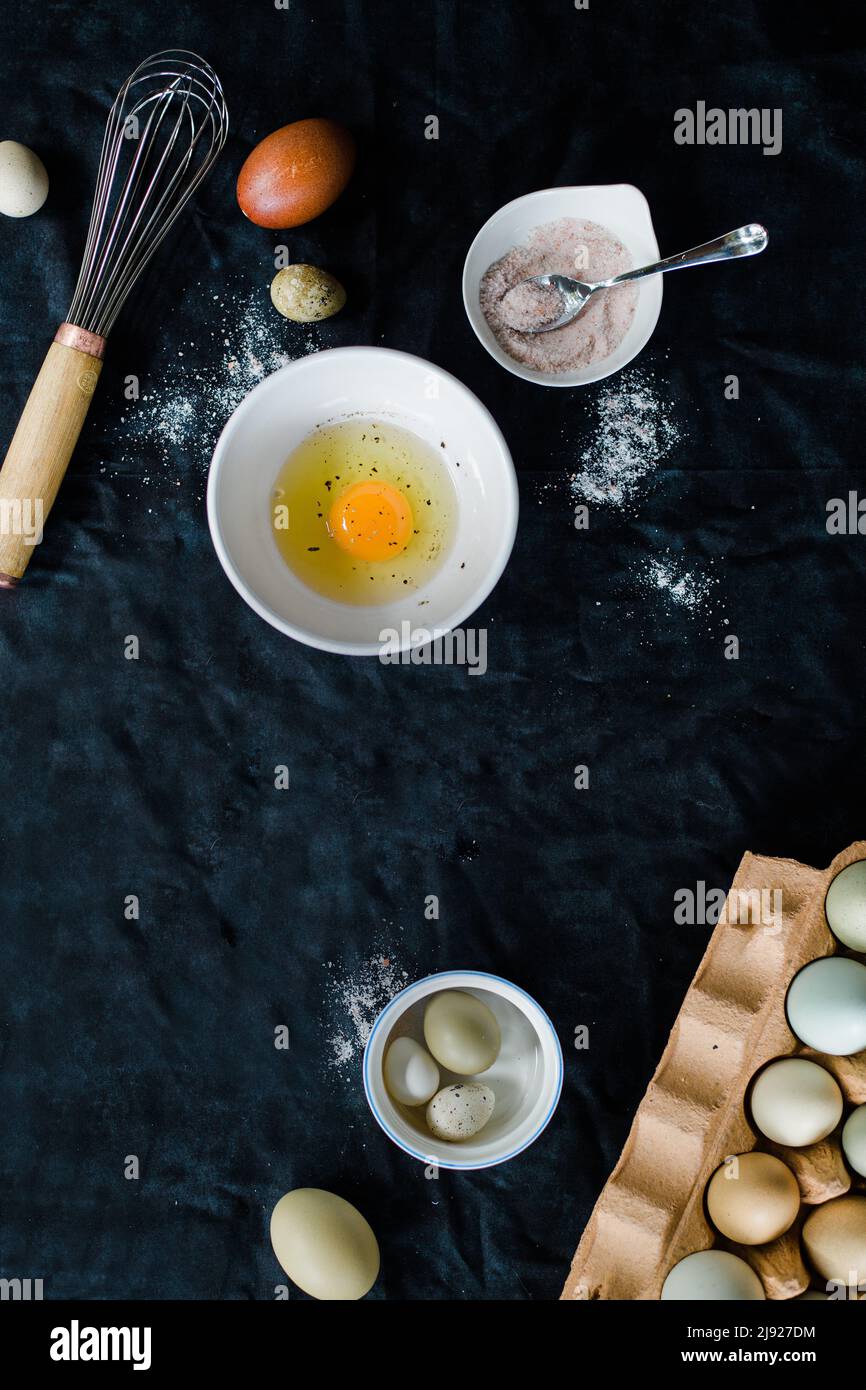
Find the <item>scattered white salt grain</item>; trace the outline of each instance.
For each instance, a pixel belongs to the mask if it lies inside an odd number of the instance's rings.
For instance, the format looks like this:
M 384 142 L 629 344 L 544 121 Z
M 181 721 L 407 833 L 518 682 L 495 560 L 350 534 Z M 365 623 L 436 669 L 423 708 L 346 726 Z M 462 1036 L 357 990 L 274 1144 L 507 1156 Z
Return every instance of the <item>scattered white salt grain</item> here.
M 141 465 L 143 458 L 151 468 L 153 482 L 176 486 L 178 464 L 191 464 L 189 477 L 199 499 L 203 495 L 206 472 L 216 440 L 230 415 L 252 388 L 265 377 L 296 358 L 318 351 L 320 344 L 315 328 L 292 325 L 274 313 L 267 293 L 250 289 L 214 294 L 212 340 L 223 344 L 216 352 L 200 338 L 182 339 L 178 346 L 166 346 L 155 377 L 138 401 L 129 401 L 116 426 L 112 462 L 119 473 L 134 470 L 142 483 Z
M 359 1060 L 379 1013 L 393 997 L 408 983 L 408 972 L 398 967 L 391 953 L 379 953 L 366 958 L 353 973 L 347 973 L 343 967 L 332 962 L 327 963 L 326 1007 L 329 1020 L 326 1044 L 326 1055 L 329 1067 L 339 1073 Z
M 595 404 L 596 418 L 591 441 L 580 454 L 579 466 L 569 479 L 574 500 L 620 507 L 632 501 L 639 484 L 669 456 L 681 439 L 681 432 L 653 377 L 646 369 L 632 369 L 617 376 L 599 395 Z
M 653 557 L 643 562 L 638 571 L 637 578 L 639 587 L 645 592 L 658 594 L 669 605 L 693 614 L 697 613 L 705 606 L 717 579 L 705 572 L 689 569 L 685 561 L 667 554 L 663 557 Z

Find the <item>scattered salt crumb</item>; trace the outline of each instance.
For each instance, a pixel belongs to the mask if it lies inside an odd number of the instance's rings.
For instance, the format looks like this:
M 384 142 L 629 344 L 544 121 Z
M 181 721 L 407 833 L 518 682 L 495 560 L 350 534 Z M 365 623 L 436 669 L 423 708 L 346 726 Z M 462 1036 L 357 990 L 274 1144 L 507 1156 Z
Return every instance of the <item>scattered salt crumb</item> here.
M 314 328 L 292 325 L 275 313 L 266 290 L 261 287 L 213 294 L 212 327 L 209 335 L 181 340 L 179 347 L 165 346 L 160 368 L 138 401 L 129 401 L 116 426 L 112 463 L 122 472 L 139 469 L 144 455 L 153 469 L 143 482 L 176 484 L 178 465 L 188 465 L 197 496 L 201 498 L 213 448 L 227 419 L 253 387 L 271 373 L 295 359 L 320 350 L 319 336 Z
M 642 591 L 649 594 L 656 593 L 669 605 L 696 615 L 706 605 L 714 585 L 718 582 L 715 577 L 702 572 L 689 569 L 685 561 L 668 555 L 661 558 L 653 557 L 641 563 L 637 575 L 637 582 Z
M 371 954 L 353 973 L 347 973 L 343 967 L 332 962 L 327 963 L 326 1005 L 329 1021 L 326 1042 L 326 1056 L 329 1067 L 338 1074 L 359 1060 L 379 1013 L 386 1005 L 408 982 L 408 973 L 396 964 L 393 952 Z
M 580 455 L 579 466 L 569 477 L 573 500 L 621 507 L 632 501 L 640 483 L 670 454 L 681 439 L 681 432 L 653 377 L 645 368 L 622 372 L 601 392 L 595 403 L 596 421 L 591 441 Z

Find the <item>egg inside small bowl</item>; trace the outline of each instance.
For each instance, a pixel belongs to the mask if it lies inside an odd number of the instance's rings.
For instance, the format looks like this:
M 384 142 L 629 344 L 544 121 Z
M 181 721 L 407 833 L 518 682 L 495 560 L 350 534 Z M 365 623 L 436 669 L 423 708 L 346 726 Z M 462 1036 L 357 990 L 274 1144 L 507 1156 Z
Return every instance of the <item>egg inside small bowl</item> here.
M 561 1048 L 552 1024 L 537 1002 L 519 987 L 495 975 L 477 971 L 453 971 L 432 975 L 411 985 L 391 1000 L 374 1024 L 364 1052 L 363 1075 L 366 1097 L 376 1120 L 392 1141 L 417 1160 L 449 1169 L 476 1170 L 513 1159 L 537 1139 L 548 1124 L 556 1108 L 562 1088 L 563 1068 Z M 495 1094 L 493 1114 L 478 1133 L 456 1142 L 435 1137 L 426 1122 L 426 1106 L 401 1104 L 392 1097 L 385 1083 L 384 1064 L 387 1050 L 396 1039 L 409 1037 L 425 1048 L 424 1018 L 430 1000 L 446 991 L 464 991 L 479 999 L 493 1014 L 499 1027 L 500 1045 L 495 1062 L 476 1077 L 452 1072 L 439 1064 L 439 1087 L 479 1082 Z
M 286 365 L 262 382 L 246 397 L 225 426 L 212 458 L 207 491 L 208 520 L 216 553 L 231 582 L 253 610 L 280 631 L 311 646 L 351 655 L 378 655 L 423 645 L 465 622 L 497 583 L 513 547 L 518 510 L 516 477 L 508 447 L 491 414 L 455 377 L 423 359 L 387 349 L 360 347 L 325 350 Z

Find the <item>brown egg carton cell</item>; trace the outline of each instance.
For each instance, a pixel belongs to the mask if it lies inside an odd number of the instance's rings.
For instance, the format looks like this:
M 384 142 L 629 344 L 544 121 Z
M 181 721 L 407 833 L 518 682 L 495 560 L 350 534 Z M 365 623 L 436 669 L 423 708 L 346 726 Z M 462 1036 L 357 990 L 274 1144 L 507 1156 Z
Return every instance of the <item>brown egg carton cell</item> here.
M 802 1210 L 790 1230 L 773 1242 L 761 1246 L 744 1247 L 717 1235 L 713 1245 L 742 1257 L 751 1266 L 762 1282 L 767 1298 L 779 1300 L 791 1299 L 804 1292 L 810 1285 L 811 1277 L 803 1258 L 800 1235 L 805 1214 Z
M 784 1161 L 793 1172 L 798 1182 L 803 1203 L 809 1205 L 815 1204 L 846 1194 L 852 1188 L 852 1177 L 845 1164 L 841 1144 L 841 1126 L 824 1140 L 815 1144 L 792 1149 L 768 1140 L 762 1135 L 760 1139 L 760 1147 Z
M 796 1174 L 805 1208 L 865 1187 L 846 1170 L 837 1131 L 821 1143 L 794 1151 L 767 1141 L 751 1126 L 744 1102 L 752 1078 L 768 1061 L 787 1056 L 806 1056 L 825 1066 L 840 1084 L 848 1108 L 866 1101 L 866 1053 L 847 1058 L 823 1056 L 799 1043 L 788 1026 L 784 1003 L 791 980 L 808 962 L 837 952 L 848 955 L 827 927 L 823 903 L 831 880 L 848 864 L 866 857 L 866 842 L 856 842 L 822 871 L 791 861 L 746 854 L 737 870 L 724 911 L 684 1000 L 658 1068 L 637 1111 L 622 1154 L 596 1204 L 580 1242 L 562 1296 L 566 1300 L 618 1299 L 658 1300 L 667 1273 L 686 1255 L 716 1246 L 740 1255 L 756 1270 L 770 1299 L 789 1299 L 804 1291 L 810 1283 L 799 1236 L 805 1210 L 790 1231 L 769 1245 L 747 1248 L 724 1240 L 708 1222 L 704 1194 L 709 1178 L 726 1157 L 759 1148 L 782 1158 Z M 781 930 L 752 921 L 744 906 L 779 889 L 782 897 L 763 900 L 781 903 Z

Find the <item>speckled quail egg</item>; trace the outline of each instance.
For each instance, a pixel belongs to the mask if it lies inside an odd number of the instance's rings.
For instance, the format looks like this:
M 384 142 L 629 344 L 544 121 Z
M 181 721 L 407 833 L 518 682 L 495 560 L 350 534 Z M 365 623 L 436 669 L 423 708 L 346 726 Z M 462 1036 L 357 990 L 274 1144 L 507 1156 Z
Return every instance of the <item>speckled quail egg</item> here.
M 429 1103 L 426 1113 L 427 1123 L 435 1138 L 453 1142 L 464 1140 L 477 1134 L 489 1121 L 494 1111 L 495 1099 L 493 1089 L 481 1083 L 467 1082 L 448 1086 L 439 1091 Z
M 313 266 L 304 264 L 294 264 L 279 270 L 271 285 L 271 296 L 273 304 L 283 316 L 295 322 L 304 323 L 317 322 L 331 317 L 340 311 L 346 303 L 346 292 L 338 280 L 327 272 Z

